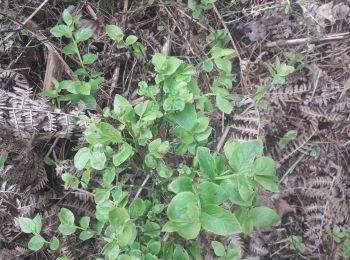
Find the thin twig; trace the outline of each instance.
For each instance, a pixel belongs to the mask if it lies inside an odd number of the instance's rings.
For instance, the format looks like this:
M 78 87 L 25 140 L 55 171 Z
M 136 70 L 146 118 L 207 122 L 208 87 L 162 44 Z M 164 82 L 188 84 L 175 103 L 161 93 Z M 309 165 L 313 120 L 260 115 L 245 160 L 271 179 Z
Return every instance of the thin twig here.
M 267 42 L 264 46 L 268 48 L 275 47 L 281 47 L 293 45 L 304 44 L 314 44 L 327 42 L 332 41 L 343 40 L 350 39 L 350 32 L 345 32 L 347 33 L 340 33 L 327 35 L 323 37 L 314 38 L 308 37 L 310 38 L 303 38 L 287 40 L 281 40 L 273 42 Z
M 143 189 L 150 177 L 150 175 L 147 175 L 142 184 L 141 185 L 141 186 L 138 190 L 133 200 L 136 200 L 139 196 Z

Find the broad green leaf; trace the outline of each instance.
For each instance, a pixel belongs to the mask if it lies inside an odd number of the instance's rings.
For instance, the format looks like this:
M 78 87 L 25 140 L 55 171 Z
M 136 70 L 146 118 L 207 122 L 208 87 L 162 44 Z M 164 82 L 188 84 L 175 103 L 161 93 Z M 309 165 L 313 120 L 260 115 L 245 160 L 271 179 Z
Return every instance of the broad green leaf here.
M 52 250 L 56 250 L 58 249 L 60 244 L 58 238 L 54 236 L 53 236 L 50 241 L 49 244 L 49 248 Z
M 228 199 L 228 195 L 224 189 L 223 189 L 218 185 L 212 182 L 207 182 L 199 184 L 198 188 L 198 192 L 201 203 L 201 206 L 204 206 L 210 204 L 220 205 L 223 202 Z
M 82 227 L 85 231 L 89 226 L 90 220 L 90 217 L 86 216 L 85 216 L 81 218 L 79 222 L 81 229 Z
M 74 166 L 79 170 L 85 169 L 84 168 L 91 157 L 91 153 L 89 148 L 85 147 L 83 148 L 82 148 L 75 154 L 74 159 Z
M 95 191 L 95 200 L 96 204 L 100 204 L 109 199 L 110 195 L 110 190 L 106 189 L 101 189 L 97 188 Z
M 79 95 L 79 99 L 83 101 L 87 109 L 92 110 L 96 110 L 96 100 L 93 96 L 89 95 Z
M 74 215 L 70 210 L 65 208 L 61 208 L 60 212 L 59 213 L 59 218 L 61 223 L 65 225 L 74 225 L 74 219 L 75 221 Z
M 71 54 L 75 54 L 79 52 L 79 51 L 76 44 L 72 42 L 72 43 L 67 44 L 62 50 L 63 53 L 68 55 Z
M 150 152 L 154 157 L 159 159 L 163 158 L 165 154 L 169 151 L 170 148 L 169 141 L 162 142 L 160 138 L 153 140 L 148 146 Z
M 279 71 L 278 69 L 277 72 L 280 76 L 284 77 L 294 72 L 295 70 L 293 66 L 290 66 L 285 64 L 281 64 Z
M 262 140 L 258 139 L 256 140 L 252 140 L 243 142 L 239 142 L 235 141 L 227 142 L 224 147 L 225 154 L 233 171 L 236 173 L 246 174 L 251 172 L 252 168 L 252 163 L 254 158 L 261 155 L 263 151 L 263 145 Z
M 184 110 L 181 111 L 174 114 L 171 118 L 178 124 L 183 128 L 187 130 L 187 131 L 191 131 L 192 128 L 195 124 L 197 120 L 197 113 L 195 108 L 194 105 L 190 104 L 186 104 Z
M 296 130 L 291 130 L 286 133 L 285 133 L 283 137 L 279 140 L 278 145 L 280 149 L 285 149 L 289 142 L 293 140 L 297 137 L 297 133 L 298 134 Z
M 193 260 L 203 260 L 202 255 L 202 247 L 201 242 L 197 241 L 193 243 L 192 244 L 189 250 L 190 250 L 191 255 L 193 258 Z
M 125 114 L 123 113 L 130 111 L 128 110 L 133 110 L 132 106 L 131 105 L 125 98 L 120 95 L 115 95 L 114 102 L 113 107 L 114 105 L 114 110 L 118 115 Z
M 113 40 L 117 42 L 121 42 L 119 41 L 123 40 L 124 34 L 121 28 L 115 25 L 107 25 L 106 27 L 106 31 L 109 37 Z
M 131 45 L 136 42 L 138 38 L 134 35 L 130 35 L 126 38 L 125 42 L 127 47 L 128 46 Z
M 143 216 L 146 210 L 146 206 L 144 201 L 143 200 L 138 198 L 138 199 L 133 200 L 129 207 L 129 213 L 131 218 L 137 218 Z
M 173 173 L 172 169 L 163 163 L 158 163 L 157 168 L 156 166 L 156 170 L 159 176 L 163 178 L 167 178 L 171 177 Z
M 278 214 L 273 210 L 267 207 L 261 206 L 263 207 L 257 207 L 253 208 L 250 212 L 253 223 L 254 226 L 259 228 L 262 227 L 267 227 L 275 225 L 280 221 L 280 218 Z
M 188 191 L 193 191 L 193 186 L 192 188 L 193 181 L 190 177 L 186 176 L 180 176 L 178 177 L 168 185 L 168 190 L 169 190 L 177 194 L 178 193 Z
M 79 43 L 80 42 L 88 40 L 93 34 L 93 31 L 89 28 L 81 28 L 79 29 L 74 32 L 74 37 L 76 41 L 77 42 Z
M 79 236 L 79 239 L 83 241 L 87 240 L 93 237 L 95 233 L 91 230 L 85 230 L 81 232 Z
M 71 174 L 67 173 L 62 174 L 62 177 L 61 177 L 65 184 L 64 183 L 64 188 L 66 189 L 73 188 L 71 189 L 75 190 L 77 189 L 79 185 L 79 181 L 78 178 L 77 178 Z
M 132 224 L 126 224 L 124 228 L 122 233 L 118 237 L 118 242 L 119 246 L 123 247 L 128 245 L 131 241 L 133 237 L 133 229 L 134 225 Z
M 190 216 L 188 216 L 188 213 L 190 209 L 190 207 L 194 208 L 198 208 L 198 198 L 191 192 L 181 192 L 174 197 L 169 204 L 168 208 L 167 209 L 167 213 L 170 220 L 177 221 L 188 222 L 192 222 Z
M 107 259 L 109 260 L 113 260 L 117 259 L 118 256 L 120 252 L 119 245 L 118 245 L 116 240 L 114 240 L 106 244 L 104 248 L 103 247 L 103 252 Z
M 214 251 L 215 255 L 220 257 L 225 256 L 226 253 L 225 248 L 221 242 L 217 241 L 213 241 L 212 240 L 211 245 Z
M 212 180 L 213 180 L 216 174 L 215 170 L 215 162 L 213 158 L 210 153 L 210 151 L 208 148 L 204 147 L 198 147 L 196 157 L 199 163 L 200 169 L 200 175 L 207 179 Z
M 42 236 L 38 235 L 36 235 L 32 237 L 28 243 L 28 248 L 33 251 L 37 251 L 41 249 L 46 241 L 45 240 Z
M 231 102 L 226 99 L 225 97 L 220 94 L 217 94 L 216 97 L 216 106 L 223 112 L 227 114 L 231 114 L 232 110 L 233 110 L 233 106 Z
M 82 60 L 83 60 L 83 64 L 89 65 L 90 64 L 94 63 L 96 61 L 97 57 L 97 55 L 95 54 L 90 53 L 83 55 Z
M 176 247 L 173 254 L 173 258 L 171 259 L 176 260 L 188 260 L 190 259 L 188 254 L 186 250 L 181 246 L 180 245 L 176 245 Z
M 218 68 L 226 73 L 231 73 L 232 68 L 231 63 L 229 60 L 221 58 L 215 58 L 214 61 L 216 65 Z
M 109 220 L 111 224 L 114 228 L 119 228 L 125 224 L 129 219 L 130 218 L 128 213 L 126 209 L 122 208 L 115 208 L 115 209 L 109 212 Z
M 278 179 L 276 176 L 262 175 L 257 175 L 256 177 L 255 175 L 255 180 L 266 189 L 272 192 L 277 192 L 278 190 Z
M 152 253 L 150 254 L 156 255 L 160 252 L 161 248 L 161 242 L 157 240 L 152 240 L 148 242 L 146 251 L 148 252 L 146 253 Z
M 230 212 L 216 205 L 207 205 L 202 208 L 201 214 L 200 221 L 204 229 L 219 235 L 228 235 L 237 233 L 241 232 L 241 228 L 239 223 L 234 215 Z
M 193 239 L 195 239 L 198 235 L 201 229 L 201 225 L 198 219 L 198 222 L 184 223 L 177 231 L 180 236 L 188 240 Z
M 161 229 L 160 228 L 159 224 L 156 224 L 158 223 L 148 221 L 143 227 L 143 235 L 144 235 L 150 238 L 159 238 Z
M 22 232 L 27 233 L 33 233 L 35 230 L 35 225 L 33 220 L 29 218 L 24 217 L 20 217 L 19 220 L 19 224 Z
M 208 59 L 204 61 L 203 64 L 203 68 L 207 73 L 208 71 L 208 73 L 212 71 L 213 67 L 213 62 L 209 59 Z
M 70 28 L 66 25 L 55 25 L 50 31 L 51 34 L 55 37 L 60 37 L 65 36 L 67 38 L 71 38 L 72 36 L 72 29 Z
M 132 156 L 133 152 L 132 146 L 126 143 L 124 143 L 121 148 L 119 152 L 113 156 L 113 163 L 115 167 L 117 167 L 121 165 L 124 162 L 131 156 Z
M 73 18 L 67 9 L 65 9 L 62 14 L 63 21 L 69 26 L 73 23 Z

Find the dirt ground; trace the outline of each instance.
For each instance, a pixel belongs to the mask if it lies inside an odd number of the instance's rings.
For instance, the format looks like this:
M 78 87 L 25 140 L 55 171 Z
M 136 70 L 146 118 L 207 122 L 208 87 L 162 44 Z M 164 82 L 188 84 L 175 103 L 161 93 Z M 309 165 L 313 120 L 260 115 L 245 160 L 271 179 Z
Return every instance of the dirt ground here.
M 237 78 L 231 93 L 245 95 L 244 99 L 236 104 L 233 112 L 225 117 L 217 110 L 209 114 L 214 130 L 209 144 L 213 151 L 225 140 L 261 138 L 265 142 L 266 152 L 278 162 L 279 192 L 270 197 L 266 195 L 266 202 L 278 212 L 282 220 L 279 226 L 255 231 L 251 236 L 237 235 L 227 238 L 241 249 L 243 259 L 343 259 L 344 239 L 335 242 L 333 230 L 336 225 L 342 230 L 350 230 L 349 213 L 350 181 L 350 0 L 289 0 L 285 1 L 239 0 L 217 0 L 214 8 L 202 12 L 203 19 L 194 19 L 186 1 L 155 0 L 152 5 L 146 0 L 114 1 L 110 0 L 86 1 L 54 0 L 50 1 L 28 0 L 0 0 L 0 91 L 0 142 L 0 152 L 7 151 L 11 156 L 6 164 L 12 166 L 0 172 L 0 259 L 54 259 L 55 253 L 47 249 L 34 253 L 25 248 L 29 237 L 20 231 L 16 218 L 41 213 L 45 218 L 44 235 L 58 234 L 56 214 L 62 206 L 68 207 L 75 212 L 93 216 L 94 206 L 93 197 L 84 192 L 64 190 L 59 174 L 73 168 L 71 160 L 80 144 L 80 129 L 72 129 L 73 134 L 67 134 L 63 115 L 81 112 L 69 104 L 62 108 L 62 114 L 54 114 L 55 130 L 46 125 L 32 125 L 41 114 L 31 115 L 25 111 L 14 127 L 11 115 L 12 103 L 2 97 L 16 86 L 32 92 L 31 107 L 46 111 L 50 109 L 50 101 L 36 94 L 53 86 L 47 79 L 53 75 L 61 79 L 69 78 L 71 70 L 77 68 L 77 61 L 59 53 L 64 42 L 50 36 L 49 31 L 59 20 L 65 8 L 83 14 L 78 26 L 91 28 L 95 34 L 83 47 L 99 56 L 94 68 L 106 77 L 96 96 L 99 108 L 112 104 L 114 94 L 121 94 L 132 102 L 137 102 L 137 82 L 153 76 L 144 69 L 153 54 L 169 46 L 169 54 L 180 58 L 198 67 L 198 79 L 201 89 L 210 89 L 210 80 L 205 72 L 197 66 L 210 49 L 210 34 L 219 29 L 230 34 L 228 38 L 217 38 L 238 51 L 239 57 L 233 60 L 233 70 Z M 284 62 L 294 63 L 299 69 L 287 76 L 284 85 L 272 85 L 264 95 L 265 109 L 258 109 L 252 105 L 252 97 L 259 87 L 271 81 L 268 64 L 274 64 L 277 55 Z M 136 58 L 126 51 L 118 50 L 106 36 L 105 29 L 106 24 L 117 24 L 127 32 L 137 36 L 145 47 L 146 59 Z M 101 241 L 89 240 L 83 243 L 75 237 L 69 237 L 62 241 L 62 252 L 73 259 L 91 259 Z M 304 253 L 298 253 L 290 248 L 289 236 L 301 236 L 305 247 Z M 279 148 L 278 141 L 289 130 L 296 130 L 298 134 L 284 149 Z M 46 156 L 55 159 L 56 167 L 43 163 Z M 46 138 L 38 137 L 36 132 L 39 128 L 48 133 Z M 213 257 L 208 254 L 205 259 Z

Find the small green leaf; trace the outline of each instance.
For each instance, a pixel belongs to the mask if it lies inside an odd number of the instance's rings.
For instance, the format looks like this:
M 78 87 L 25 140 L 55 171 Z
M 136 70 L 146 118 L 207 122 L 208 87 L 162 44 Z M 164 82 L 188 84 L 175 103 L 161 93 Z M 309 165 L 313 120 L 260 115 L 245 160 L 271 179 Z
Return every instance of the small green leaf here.
M 150 152 L 154 157 L 159 159 L 163 158 L 165 154 L 169 151 L 170 148 L 169 141 L 162 142 L 160 138 L 153 140 L 148 146 Z
M 83 148 L 82 148 L 75 154 L 74 159 L 74 166 L 79 170 L 85 169 L 84 168 L 91 157 L 91 153 L 89 148 L 85 147 Z
M 59 213 L 59 218 L 62 224 L 67 225 L 74 225 L 74 215 L 70 210 L 65 208 L 61 208 L 60 212 Z
M 177 194 L 178 193 L 188 191 L 193 191 L 192 184 L 193 184 L 193 180 L 190 177 L 186 176 L 182 176 L 178 177 L 168 185 L 168 190 L 169 190 Z
M 69 26 L 73 23 L 73 18 L 67 9 L 66 8 L 63 12 L 62 17 L 64 22 Z
M 186 104 L 184 109 L 181 111 L 174 114 L 171 118 L 178 124 L 183 128 L 187 130 L 187 131 L 191 131 L 192 128 L 195 124 L 197 120 L 197 113 L 195 107 L 191 104 Z
M 118 238 L 118 242 L 119 246 L 124 247 L 131 243 L 132 243 L 135 238 L 133 238 L 134 234 L 134 231 L 136 234 L 136 228 L 134 224 L 126 224 L 123 229 L 123 231 Z
M 72 29 L 66 25 L 55 25 L 50 31 L 51 34 L 55 37 L 60 37 L 65 36 L 67 38 L 71 38 L 72 36 Z
M 110 190 L 106 189 L 101 189 L 97 188 L 95 191 L 95 200 L 96 204 L 100 204 L 105 201 L 109 199 L 110 195 Z
M 212 61 L 209 59 L 208 59 L 204 61 L 203 64 L 203 68 L 206 72 L 210 73 L 208 72 L 211 72 L 214 66 Z
M 173 258 L 171 259 L 176 260 L 188 260 L 190 259 L 188 254 L 186 250 L 181 246 L 180 245 L 176 245 L 176 247 L 173 254 Z
M 290 141 L 294 140 L 297 136 L 297 131 L 295 130 L 291 130 L 284 134 L 284 136 L 279 140 L 278 144 L 280 149 L 282 149 L 286 148 L 286 147 Z
M 97 58 L 97 55 L 95 54 L 90 53 L 83 55 L 82 59 L 83 63 L 83 64 L 87 65 L 91 64 L 95 62 Z
M 123 39 L 124 35 L 124 34 L 121 28 L 115 25 L 107 25 L 106 30 L 109 37 L 113 40 L 117 42 L 119 42 Z
M 104 187 L 109 187 L 111 185 L 115 178 L 116 174 L 116 169 L 113 167 L 110 167 L 106 168 L 104 173 L 103 176 L 103 183 Z
M 263 207 L 257 207 L 253 208 L 250 212 L 250 215 L 253 221 L 253 225 L 256 227 L 260 228 L 261 227 L 267 227 L 275 225 L 280 221 L 280 218 L 278 214 L 273 210 L 267 207 L 261 206 Z
M 79 52 L 79 51 L 76 44 L 72 42 L 72 43 L 67 44 L 62 50 L 63 53 L 68 55 L 71 54 L 75 54 Z
M 210 180 L 213 180 L 215 176 L 216 172 L 215 171 L 215 162 L 213 158 L 210 153 L 210 151 L 208 148 L 204 147 L 198 147 L 196 157 L 199 163 L 200 169 L 200 174 L 204 177 Z
M 207 205 L 202 208 L 202 212 L 200 217 L 200 221 L 204 229 L 219 235 L 226 235 L 235 234 L 241 232 L 241 228 L 239 223 L 234 215 L 230 212 L 216 205 Z
M 163 66 L 166 61 L 166 57 L 163 54 L 159 53 L 155 53 L 152 58 L 152 61 L 151 61 L 154 66 L 156 71 L 159 72 L 160 72 Z
M 216 106 L 223 112 L 227 114 L 231 114 L 232 110 L 233 110 L 233 106 L 231 102 L 226 99 L 225 97 L 220 94 L 217 94 L 216 97 Z
M 118 245 L 116 240 L 114 240 L 106 244 L 104 248 L 103 247 L 103 252 L 107 259 L 110 260 L 115 260 L 119 254 L 120 252 L 119 245 Z
M 54 236 L 53 236 L 50 241 L 49 244 L 49 248 L 52 250 L 56 250 L 58 249 L 60 244 L 58 238 Z
M 124 143 L 121 148 L 119 152 L 113 156 L 113 163 L 115 167 L 117 167 L 121 165 L 124 162 L 131 156 L 132 156 L 133 152 L 132 146 L 126 143 Z
M 85 231 L 89 226 L 90 220 L 90 217 L 86 216 L 85 216 L 81 218 L 79 222 L 81 229 L 82 227 Z
M 127 46 L 131 45 L 137 41 L 138 39 L 135 35 L 131 35 L 127 37 L 125 41 L 126 45 Z
M 211 245 L 214 250 L 215 255 L 220 257 L 225 256 L 226 252 L 225 253 L 225 249 L 222 243 L 218 241 L 213 241 L 212 240 Z
M 46 241 L 45 240 L 42 236 L 38 235 L 36 235 L 32 237 L 28 243 L 28 248 L 33 251 L 37 251 L 41 249 Z
M 7 160 L 8 158 L 8 152 L 3 152 L 1 153 L 0 154 L 0 168 L 2 167 Z
M 34 233 L 36 234 L 40 234 L 42 227 L 42 219 L 40 215 L 38 213 L 33 220 L 34 226 Z
M 81 232 L 79 236 L 79 239 L 83 241 L 87 240 L 93 237 L 94 236 L 94 232 L 91 230 L 85 230 Z
M 141 199 L 136 199 L 134 200 L 133 200 L 129 207 L 129 213 L 131 218 L 137 218 L 143 216 L 146 210 L 146 206 L 144 201 Z
M 278 178 L 275 176 L 262 175 L 259 175 L 255 176 L 256 181 L 266 189 L 272 192 L 277 192 L 278 190 Z
M 89 28 L 82 28 L 78 29 L 78 30 L 74 32 L 74 37 L 77 43 L 88 40 L 93 34 L 93 31 Z
M 60 232 L 64 235 L 70 235 L 76 232 L 76 228 L 77 230 L 76 226 L 72 225 L 68 225 L 60 224 L 58 228 Z
M 156 240 L 152 240 L 148 242 L 146 251 L 151 254 L 156 255 L 160 252 L 161 248 L 161 242 Z
M 109 220 L 111 224 L 114 228 L 118 228 L 124 225 L 129 219 L 130 218 L 128 212 L 123 208 L 115 208 L 115 209 L 109 212 Z
M 215 58 L 214 61 L 215 63 L 218 68 L 226 73 L 231 73 L 232 68 L 231 63 L 229 60 L 220 58 Z
M 22 232 L 27 233 L 33 233 L 35 230 L 35 225 L 32 219 L 24 217 L 20 217 L 19 220 L 20 227 Z

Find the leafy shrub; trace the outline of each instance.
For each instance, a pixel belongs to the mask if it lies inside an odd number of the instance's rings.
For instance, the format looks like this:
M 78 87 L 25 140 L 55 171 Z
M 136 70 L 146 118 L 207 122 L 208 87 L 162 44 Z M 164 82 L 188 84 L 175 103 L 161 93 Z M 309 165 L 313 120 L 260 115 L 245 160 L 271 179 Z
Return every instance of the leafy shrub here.
M 81 178 L 70 172 L 62 175 L 65 188 L 75 190 L 80 188 L 94 191 L 96 210 L 94 218 L 83 216 L 78 220 L 70 209 L 62 208 L 58 216 L 60 222 L 59 231 L 64 236 L 78 234 L 81 241 L 99 237 L 106 242 L 100 253 L 107 259 L 156 259 L 160 258 L 189 259 L 189 255 L 201 257 L 201 245 L 194 242 L 190 247 L 184 240 L 196 239 L 202 229 L 222 236 L 244 232 L 249 235 L 253 229 L 275 225 L 280 221 L 276 212 L 262 204 L 259 198 L 259 189 L 263 188 L 271 192 L 278 191 L 275 161 L 263 155 L 263 143 L 260 139 L 245 142 L 233 141 L 227 142 L 224 147 L 225 158 L 221 155 L 212 155 L 207 145 L 212 130 L 209 119 L 204 113 L 208 107 L 213 107 L 208 96 L 216 96 L 216 106 L 225 113 L 230 113 L 233 107 L 230 101 L 234 99 L 227 89 L 231 88 L 234 79 L 231 69 L 230 59 L 236 55 L 234 50 L 214 46 L 211 51 L 211 57 L 203 62 L 204 69 L 209 72 L 216 66 L 219 74 L 214 81 L 211 93 L 202 94 L 196 81 L 196 68 L 175 57 L 166 57 L 159 53 L 154 54 L 151 62 L 154 66 L 155 76 L 153 82 L 140 81 L 138 93 L 144 100 L 133 106 L 122 95 L 115 95 L 113 106 L 104 108 L 102 117 L 81 116 L 80 120 L 85 121 L 87 125 L 84 135 L 86 146 L 80 149 L 74 156 L 74 167 L 82 173 Z M 56 82 L 56 93 L 43 93 L 56 98 L 61 91 L 65 90 L 83 100 L 83 96 L 91 96 L 99 85 L 95 83 L 93 92 L 89 84 L 91 80 L 101 81 L 101 75 L 89 72 L 85 66 L 96 60 L 96 56 L 81 56 L 78 50 L 78 43 L 89 38 L 92 33 L 84 29 L 74 30 L 74 24 L 79 17 L 72 17 L 66 10 L 63 14 L 64 25 L 57 25 L 50 31 L 54 36 L 70 38 L 72 42 L 62 50 L 67 54 L 77 55 L 82 66 L 75 75 L 89 77 L 89 81 L 68 81 Z M 111 25 L 106 27 L 108 36 L 118 43 L 117 48 L 132 48 L 135 55 L 140 55 L 140 43 L 135 47 L 137 37 L 125 36 L 121 28 Z M 37 250 L 43 247 L 46 242 L 40 235 L 39 216 L 32 220 L 25 218 L 20 219 L 21 227 L 24 232 L 34 234 L 34 243 L 28 244 L 30 249 Z M 212 244 L 215 254 L 222 259 L 233 259 L 239 256 L 237 250 L 232 244 L 226 250 L 221 243 L 214 240 Z M 127 183 L 128 177 L 138 173 L 144 181 L 135 196 Z M 51 249 L 59 248 L 58 239 L 54 237 L 49 243 Z M 102 183 L 90 182 L 95 176 L 102 176 Z M 224 204 L 231 205 L 236 210 L 230 211 Z M 260 101 L 263 94 L 256 94 L 256 100 Z M 150 191 L 140 195 L 141 190 L 148 190 L 150 186 Z M 164 239 L 164 233 L 168 233 L 170 239 Z

